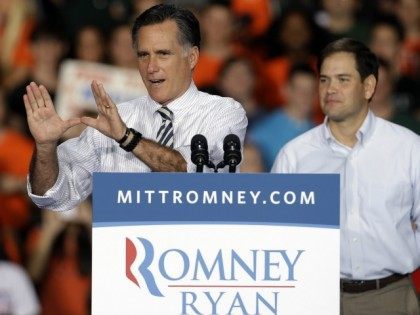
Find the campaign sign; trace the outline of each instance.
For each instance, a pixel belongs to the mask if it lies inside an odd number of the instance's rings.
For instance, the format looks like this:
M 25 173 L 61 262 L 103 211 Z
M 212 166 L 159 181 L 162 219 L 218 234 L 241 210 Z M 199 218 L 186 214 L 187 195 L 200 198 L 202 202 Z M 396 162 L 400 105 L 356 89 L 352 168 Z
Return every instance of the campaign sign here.
M 58 114 L 64 118 L 68 118 L 79 117 L 88 113 L 97 113 L 96 105 L 91 88 L 92 81 L 95 80 L 103 84 L 105 89 L 112 99 L 117 104 L 148 94 L 137 69 L 127 69 L 115 66 L 76 60 L 68 59 L 61 64 L 59 75 L 59 81 L 56 94 L 55 103 Z
M 93 259 L 92 314 L 196 315 L 223 314 L 339 314 L 339 174 L 243 174 L 95 173 L 94 178 L 93 201 Z

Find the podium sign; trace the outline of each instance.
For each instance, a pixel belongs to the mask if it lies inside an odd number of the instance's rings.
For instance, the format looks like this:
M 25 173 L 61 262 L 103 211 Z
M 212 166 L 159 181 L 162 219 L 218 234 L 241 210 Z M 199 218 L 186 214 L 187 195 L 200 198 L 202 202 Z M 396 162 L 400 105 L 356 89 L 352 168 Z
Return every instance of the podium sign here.
M 154 315 L 189 314 L 339 314 L 339 175 L 327 174 L 241 174 L 95 173 L 94 178 L 93 201 L 93 257 L 92 314 L 137 314 Z

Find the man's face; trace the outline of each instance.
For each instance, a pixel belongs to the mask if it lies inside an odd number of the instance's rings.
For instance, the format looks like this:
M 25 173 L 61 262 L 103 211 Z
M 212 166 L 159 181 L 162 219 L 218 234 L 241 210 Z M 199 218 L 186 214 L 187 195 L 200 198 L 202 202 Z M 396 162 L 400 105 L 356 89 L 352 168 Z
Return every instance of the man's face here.
M 368 100 L 372 97 L 376 82 L 373 76 L 368 77 L 362 83 L 360 75 L 356 69 L 356 62 L 353 54 L 345 52 L 335 53 L 324 59 L 320 71 L 319 92 L 321 108 L 326 116 L 333 122 L 339 122 L 350 121 L 363 115 L 367 110 Z
M 314 104 L 316 99 L 316 77 L 303 72 L 299 72 L 294 74 L 292 78 L 290 79 L 286 89 L 286 95 L 287 101 L 291 106 L 303 116 L 308 117 L 311 113 Z
M 148 92 L 152 99 L 161 104 L 166 105 L 182 95 L 188 88 L 191 82 L 192 71 L 198 60 L 198 47 L 186 47 L 182 46 L 179 40 L 178 27 L 174 21 L 169 20 L 162 23 L 144 26 L 139 29 L 137 49 L 138 63 L 139 71 Z
M 398 39 L 398 35 L 395 30 L 391 27 L 386 25 L 379 25 L 374 28 L 371 35 L 370 46 L 371 50 L 378 56 L 384 59 L 393 65 L 397 60 L 401 46 Z

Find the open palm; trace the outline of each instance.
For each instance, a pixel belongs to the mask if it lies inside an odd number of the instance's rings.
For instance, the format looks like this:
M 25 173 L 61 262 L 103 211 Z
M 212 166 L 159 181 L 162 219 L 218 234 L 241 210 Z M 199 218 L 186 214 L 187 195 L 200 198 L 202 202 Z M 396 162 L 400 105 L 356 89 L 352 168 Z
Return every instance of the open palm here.
M 126 127 L 119 114 L 117 108 L 115 104 L 110 97 L 105 91 L 103 85 L 93 81 L 91 86 L 92 90 L 98 110 L 99 114 L 97 118 L 84 117 L 80 120 L 85 124 L 96 129 L 103 134 L 111 138 L 116 140 L 120 139 L 125 132 Z
M 56 143 L 67 129 L 80 123 L 80 118 L 76 118 L 67 120 L 62 120 L 56 112 L 50 96 L 45 87 L 41 85 L 39 86 L 32 81 L 26 88 L 27 92 L 23 98 L 27 116 L 27 119 L 30 131 L 36 143 L 41 144 Z

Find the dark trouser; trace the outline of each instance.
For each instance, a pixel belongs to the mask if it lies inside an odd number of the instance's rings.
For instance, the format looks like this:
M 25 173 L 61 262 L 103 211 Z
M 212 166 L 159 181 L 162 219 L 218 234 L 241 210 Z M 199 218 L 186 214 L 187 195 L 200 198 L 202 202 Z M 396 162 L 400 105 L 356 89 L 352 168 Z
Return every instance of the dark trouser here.
M 409 276 L 388 285 L 384 288 L 371 290 L 360 293 L 349 293 L 341 292 L 340 297 L 340 315 L 387 315 L 420 315 L 418 300 L 410 278 Z

